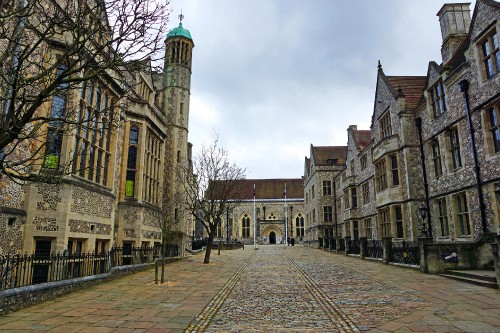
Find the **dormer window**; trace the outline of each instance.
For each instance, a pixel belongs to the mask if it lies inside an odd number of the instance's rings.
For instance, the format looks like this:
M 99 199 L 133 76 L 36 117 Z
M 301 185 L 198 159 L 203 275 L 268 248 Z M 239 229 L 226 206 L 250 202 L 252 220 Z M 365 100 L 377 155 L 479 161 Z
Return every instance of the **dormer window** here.
M 483 57 L 483 67 L 487 78 L 489 78 L 500 71 L 500 52 L 497 32 L 494 29 L 480 44 L 481 49 Z
M 380 119 L 379 125 L 380 129 L 381 140 L 382 139 L 388 137 L 392 135 L 392 129 L 391 122 L 390 113 L 388 110 Z
M 337 165 L 338 161 L 338 159 L 334 159 L 330 158 L 331 159 L 327 159 L 327 164 L 330 165 Z
M 445 94 L 443 85 L 441 80 L 439 80 L 431 89 L 430 94 L 431 92 L 431 101 L 433 112 L 434 118 L 438 117 L 446 111 Z

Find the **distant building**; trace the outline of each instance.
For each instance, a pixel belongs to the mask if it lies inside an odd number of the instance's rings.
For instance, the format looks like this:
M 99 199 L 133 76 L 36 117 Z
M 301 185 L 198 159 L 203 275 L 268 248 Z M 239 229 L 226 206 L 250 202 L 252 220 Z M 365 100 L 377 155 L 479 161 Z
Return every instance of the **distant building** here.
M 316 146 L 310 145 L 310 157 L 305 158 L 303 179 L 304 183 L 303 193 L 304 199 L 304 212 L 306 216 L 306 228 L 305 239 L 314 242 L 325 235 L 330 237 L 336 235 L 335 210 L 334 201 L 335 187 L 334 178 L 344 169 L 347 155 L 347 146 Z
M 217 231 L 216 239 L 225 240 L 238 240 L 246 244 L 254 244 L 254 234 L 257 244 L 278 244 L 285 240 L 287 236 L 298 241 L 304 237 L 306 227 L 303 206 L 303 179 L 247 179 L 239 181 L 238 202 L 234 208 L 228 211 Z M 255 201 L 254 198 L 254 185 L 255 187 Z M 285 186 L 286 188 L 286 199 L 285 196 Z

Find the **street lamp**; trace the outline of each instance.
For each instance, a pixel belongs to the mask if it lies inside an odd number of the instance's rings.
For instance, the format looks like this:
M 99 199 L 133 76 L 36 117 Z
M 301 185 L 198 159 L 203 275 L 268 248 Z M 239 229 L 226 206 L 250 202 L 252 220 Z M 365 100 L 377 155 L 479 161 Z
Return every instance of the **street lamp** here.
M 226 228 L 227 240 L 226 242 L 228 245 L 229 241 L 229 207 L 226 207 Z
M 290 229 L 291 237 L 293 237 L 293 206 L 290 206 Z
M 427 226 L 426 228 L 425 218 L 426 218 L 428 213 L 428 209 L 425 204 L 425 203 L 422 202 L 419 206 L 418 208 L 418 212 L 420 216 L 422 219 L 422 223 L 421 236 L 424 237 L 428 237 Z

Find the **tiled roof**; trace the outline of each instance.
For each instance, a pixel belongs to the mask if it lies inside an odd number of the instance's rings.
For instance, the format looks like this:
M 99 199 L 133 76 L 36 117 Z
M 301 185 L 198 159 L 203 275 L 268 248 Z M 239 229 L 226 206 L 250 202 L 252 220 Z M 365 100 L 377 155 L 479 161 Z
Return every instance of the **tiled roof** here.
M 316 165 L 330 165 L 327 160 L 337 160 L 337 165 L 345 164 L 346 159 L 347 155 L 347 146 L 311 146 L 312 150 L 312 157 Z
M 286 182 L 286 189 L 287 199 L 302 199 L 304 196 L 303 181 L 302 177 L 297 179 L 247 179 L 238 181 L 240 197 L 243 200 L 253 199 L 253 193 L 254 185 L 255 183 L 256 195 L 256 199 L 284 199 L 284 194 L 285 184 Z
M 406 99 L 406 109 L 414 109 L 417 105 L 422 95 L 425 88 L 427 76 L 385 76 L 395 92 L 397 93 L 400 87 Z
M 365 149 L 371 141 L 371 130 L 355 130 L 354 132 L 353 130 L 354 139 L 357 146 L 361 151 Z

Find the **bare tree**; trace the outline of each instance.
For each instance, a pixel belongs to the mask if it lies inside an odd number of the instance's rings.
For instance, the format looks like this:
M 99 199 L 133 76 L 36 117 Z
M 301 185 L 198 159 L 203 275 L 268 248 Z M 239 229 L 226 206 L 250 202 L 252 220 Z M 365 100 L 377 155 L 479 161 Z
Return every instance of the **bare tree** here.
M 214 237 L 226 211 L 229 206 L 233 207 L 239 196 L 238 189 L 238 180 L 245 179 L 245 169 L 239 167 L 230 161 L 228 155 L 227 151 L 222 148 L 218 147 L 218 138 L 216 135 L 213 142 L 210 146 L 203 146 L 199 154 L 193 158 L 192 173 L 186 173 L 184 182 L 185 189 L 186 207 L 194 217 L 201 221 L 208 234 L 208 243 L 204 259 L 204 263 L 209 263 Z
M 130 65 L 136 69 L 149 60 L 153 62 L 162 50 L 168 15 L 167 4 L 151 0 L 2 0 L 0 4 L 0 173 L 18 181 L 49 181 L 62 174 L 71 172 L 71 161 L 60 156 L 64 139 L 80 128 L 104 130 L 115 125 L 119 118 L 103 117 L 111 112 L 110 107 L 104 105 L 98 110 L 103 116 L 82 117 L 78 111 L 79 103 L 78 90 L 83 90 L 85 83 L 95 80 L 107 81 L 119 97 L 128 90 L 122 74 Z M 43 167 L 59 171 L 48 176 L 41 171 Z M 96 123 L 101 119 L 108 119 L 100 124 Z
M 161 259 L 155 263 L 155 282 L 156 284 L 165 282 L 166 247 L 172 240 L 172 230 L 179 224 L 179 217 L 174 213 L 183 202 L 182 196 L 170 196 L 167 192 L 162 192 L 163 197 L 161 201 L 161 206 L 157 216 L 158 226 L 161 231 Z M 158 266 L 161 262 L 161 268 L 160 279 L 158 279 Z

